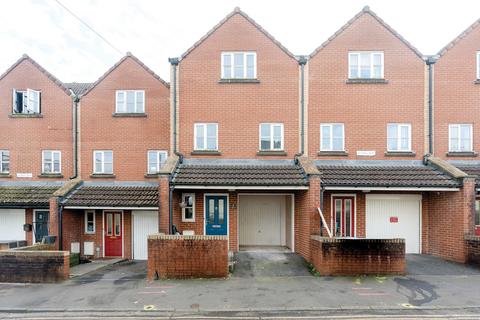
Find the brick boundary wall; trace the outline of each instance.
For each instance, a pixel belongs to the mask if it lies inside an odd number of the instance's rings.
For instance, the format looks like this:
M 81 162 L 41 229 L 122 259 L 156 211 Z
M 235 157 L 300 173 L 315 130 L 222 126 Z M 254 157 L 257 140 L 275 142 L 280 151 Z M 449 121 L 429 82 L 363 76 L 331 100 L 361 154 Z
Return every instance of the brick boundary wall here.
M 314 267 L 321 275 L 336 276 L 371 275 L 400 275 L 405 274 L 406 263 L 405 260 L 405 241 L 402 239 L 350 239 L 328 238 L 313 235 L 311 238 L 311 260 Z
M 10 250 L 0 252 L 0 282 L 40 283 L 52 283 L 69 279 L 70 267 L 69 265 L 70 261 L 69 252 L 65 251 L 19 250 Z
M 227 236 L 208 236 L 198 235 L 192 236 L 170 235 L 159 235 L 150 235 L 148 238 L 148 252 L 147 275 L 149 280 L 173 278 L 213 278 L 226 277 L 228 274 L 228 240 Z
M 467 254 L 466 262 L 475 265 L 480 266 L 480 236 L 470 235 L 465 235 L 465 242 Z

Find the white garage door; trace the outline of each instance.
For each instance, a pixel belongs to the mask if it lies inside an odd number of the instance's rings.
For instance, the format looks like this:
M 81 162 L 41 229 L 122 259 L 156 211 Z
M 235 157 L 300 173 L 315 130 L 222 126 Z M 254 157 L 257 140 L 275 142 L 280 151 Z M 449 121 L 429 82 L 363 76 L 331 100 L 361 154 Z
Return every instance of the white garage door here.
M 140 260 L 147 260 L 148 254 L 147 239 L 148 235 L 158 233 L 159 228 L 158 223 L 158 211 L 132 211 L 133 219 L 133 259 Z
M 286 246 L 285 205 L 285 196 L 280 196 L 262 195 L 260 196 L 241 196 L 239 203 L 239 245 L 244 246 Z
M 403 238 L 406 242 L 406 253 L 420 253 L 420 227 L 421 195 L 367 195 L 366 200 L 366 237 L 382 239 L 389 238 Z
M 25 209 L 0 209 L 0 240 L 25 240 L 25 231 L 23 230 L 23 226 L 25 223 Z

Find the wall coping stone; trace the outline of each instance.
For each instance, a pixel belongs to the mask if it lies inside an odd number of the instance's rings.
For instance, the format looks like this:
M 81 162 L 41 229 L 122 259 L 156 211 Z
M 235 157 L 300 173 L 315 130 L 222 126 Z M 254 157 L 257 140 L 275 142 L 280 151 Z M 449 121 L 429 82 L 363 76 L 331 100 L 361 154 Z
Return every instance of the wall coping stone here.
M 41 256 L 43 257 L 47 257 L 49 256 L 54 257 L 58 256 L 59 257 L 69 256 L 71 254 L 67 251 L 43 251 L 33 250 L 29 251 L 25 250 L 7 250 L 5 251 L 0 251 L 0 256 L 14 256 L 37 257 Z
M 215 235 L 174 235 L 158 234 L 148 235 L 148 240 L 223 240 L 227 241 L 228 237 L 227 236 Z
M 354 241 L 369 242 L 376 243 L 374 242 L 391 243 L 404 243 L 405 241 L 406 240 L 400 238 L 384 239 L 377 239 L 355 238 L 334 238 L 324 237 L 317 235 L 311 235 L 311 239 L 319 242 L 338 243 L 348 241 Z
M 466 234 L 465 233 L 464 240 L 471 241 L 476 241 L 480 242 L 480 236 L 475 235 L 471 234 Z

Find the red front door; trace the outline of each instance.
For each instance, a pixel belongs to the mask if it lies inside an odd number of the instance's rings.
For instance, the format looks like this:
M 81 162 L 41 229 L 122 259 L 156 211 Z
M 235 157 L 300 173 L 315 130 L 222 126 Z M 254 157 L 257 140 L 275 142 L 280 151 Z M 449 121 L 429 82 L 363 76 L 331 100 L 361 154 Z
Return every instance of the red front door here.
M 335 224 L 334 235 L 337 237 L 355 237 L 355 198 L 348 196 L 334 196 L 333 199 L 333 216 Z
M 104 224 L 105 250 L 105 257 L 122 257 L 122 245 L 123 241 L 122 226 L 122 212 L 105 212 L 104 219 L 105 219 Z

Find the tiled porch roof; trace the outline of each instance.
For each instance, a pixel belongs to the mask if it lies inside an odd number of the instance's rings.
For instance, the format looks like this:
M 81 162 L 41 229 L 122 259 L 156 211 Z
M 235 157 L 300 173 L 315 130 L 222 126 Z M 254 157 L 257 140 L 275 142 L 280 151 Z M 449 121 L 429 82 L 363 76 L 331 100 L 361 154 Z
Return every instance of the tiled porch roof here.
M 453 165 L 462 171 L 468 174 L 469 175 L 476 176 L 476 187 L 480 189 L 480 162 L 473 162 L 469 163 L 465 161 L 466 162 L 452 162 Z
M 325 186 L 348 187 L 382 187 L 387 188 L 391 187 L 396 188 L 455 188 L 460 186 L 460 182 L 438 169 L 430 165 L 425 165 L 420 161 L 395 161 L 367 160 L 363 161 L 347 160 L 338 160 L 334 161 L 317 161 L 316 163 L 321 175 L 322 182 Z
M 23 185 L 20 184 L 16 185 L 0 185 L 0 207 L 15 207 L 38 208 L 44 208 L 49 207 L 49 199 L 57 189 L 61 188 L 61 185 Z
M 267 187 L 272 186 L 293 187 L 308 186 L 308 181 L 305 174 L 300 166 L 289 160 L 217 160 L 189 159 L 181 163 L 174 174 L 173 182 L 176 186 L 180 185 L 201 186 L 262 186 Z
M 84 184 L 80 186 L 69 195 L 63 202 L 65 207 L 107 207 L 130 208 L 135 208 L 158 207 L 158 186 L 153 184 L 121 184 L 113 183 L 111 184 Z

